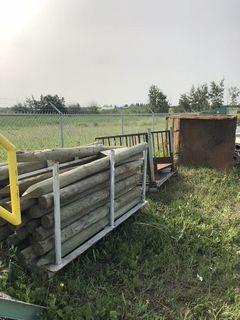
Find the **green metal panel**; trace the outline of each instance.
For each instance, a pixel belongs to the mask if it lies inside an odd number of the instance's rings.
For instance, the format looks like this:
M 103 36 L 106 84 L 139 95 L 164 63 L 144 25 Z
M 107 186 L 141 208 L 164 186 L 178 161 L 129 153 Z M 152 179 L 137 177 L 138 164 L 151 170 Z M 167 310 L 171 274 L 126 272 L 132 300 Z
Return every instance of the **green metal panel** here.
M 37 319 L 37 317 L 41 314 L 46 311 L 46 308 L 41 306 L 31 304 L 22 302 L 20 301 L 3 298 L 0 298 L 0 317 L 4 317 L 9 319 L 24 320 L 32 320 Z

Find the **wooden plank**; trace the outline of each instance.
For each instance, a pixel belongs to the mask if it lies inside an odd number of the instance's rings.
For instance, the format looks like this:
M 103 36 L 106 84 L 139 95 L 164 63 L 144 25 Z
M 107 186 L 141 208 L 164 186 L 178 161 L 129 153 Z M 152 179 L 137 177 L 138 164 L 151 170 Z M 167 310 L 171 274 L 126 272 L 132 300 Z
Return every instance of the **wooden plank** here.
M 157 171 L 160 171 L 164 169 L 170 168 L 172 165 L 172 163 L 158 163 L 157 166 Z
M 180 115 L 172 115 L 168 117 L 171 119 L 190 119 L 207 120 L 211 119 L 218 120 L 224 120 L 233 119 L 237 118 L 237 116 L 231 115 L 215 115 L 193 114 L 182 114 Z

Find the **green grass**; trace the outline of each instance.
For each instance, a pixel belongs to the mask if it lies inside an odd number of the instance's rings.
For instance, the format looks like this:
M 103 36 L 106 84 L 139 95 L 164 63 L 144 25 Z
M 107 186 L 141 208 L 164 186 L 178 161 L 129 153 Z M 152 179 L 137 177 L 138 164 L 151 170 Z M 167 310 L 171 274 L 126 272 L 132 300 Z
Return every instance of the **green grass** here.
M 240 169 L 235 169 L 229 174 L 205 168 L 182 168 L 176 177 L 149 200 L 149 204 L 143 212 L 136 214 L 115 231 L 74 261 L 50 281 L 42 281 L 36 274 L 28 274 L 14 263 L 14 251 L 7 267 L 3 264 L 0 280 L 0 290 L 8 293 L 14 297 L 48 306 L 48 319 L 112 319 L 174 319 L 220 319 L 240 319 L 240 182 Z
M 58 147 L 60 138 L 59 129 L 59 116 L 41 115 L 20 116 L 12 115 L 5 116 L 1 115 L 0 118 L 0 133 L 7 137 L 18 149 L 37 149 Z M 121 118 L 118 116 L 108 116 L 104 115 L 86 116 L 81 115 L 77 116 L 69 116 L 67 115 L 63 117 L 64 139 L 64 146 L 69 147 L 71 146 L 82 145 L 94 142 L 96 136 L 101 136 L 121 134 Z M 124 118 L 124 133 L 139 132 L 145 131 L 149 128 L 152 128 L 152 116 L 132 116 L 126 115 Z M 154 129 L 159 130 L 164 128 L 165 122 L 164 118 L 156 116 L 154 122 Z M 0 156 L 0 160 L 5 159 L 5 154 L 1 151 Z

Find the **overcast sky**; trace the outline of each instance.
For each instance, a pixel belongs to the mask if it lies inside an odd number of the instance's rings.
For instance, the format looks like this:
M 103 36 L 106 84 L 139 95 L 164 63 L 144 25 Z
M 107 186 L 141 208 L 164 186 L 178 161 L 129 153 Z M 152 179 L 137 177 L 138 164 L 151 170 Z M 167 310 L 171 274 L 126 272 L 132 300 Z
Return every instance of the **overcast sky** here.
M 220 80 L 224 75 L 227 86 L 235 85 L 240 86 L 240 18 L 240 0 L 234 0 L 123 0 L 119 1 L 113 0 L 0 0 L 0 106 L 11 104 L 33 94 L 36 98 L 41 94 L 58 94 L 65 97 L 67 102 L 80 102 L 83 106 L 93 101 L 103 104 L 115 104 L 120 105 L 133 102 L 147 102 L 148 87 L 152 84 L 156 84 L 165 92 L 173 105 L 177 102 L 180 94 L 189 91 L 192 84 L 196 85 L 213 80 Z

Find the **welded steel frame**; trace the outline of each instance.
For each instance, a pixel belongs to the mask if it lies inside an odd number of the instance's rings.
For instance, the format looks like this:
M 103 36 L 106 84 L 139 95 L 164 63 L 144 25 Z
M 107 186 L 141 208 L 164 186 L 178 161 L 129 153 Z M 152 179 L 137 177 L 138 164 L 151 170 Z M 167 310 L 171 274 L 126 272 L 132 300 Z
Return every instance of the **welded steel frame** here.
M 53 182 L 54 204 L 54 228 L 55 250 L 55 263 L 44 267 L 49 274 L 53 274 L 60 270 L 84 252 L 101 239 L 116 228 L 136 212 L 145 206 L 147 202 L 146 199 L 146 190 L 147 172 L 148 150 L 147 145 L 143 153 L 143 163 L 142 186 L 142 194 L 141 201 L 136 205 L 118 218 L 115 220 L 115 210 L 114 212 L 115 203 L 115 151 L 111 149 L 109 154 L 110 172 L 110 186 L 109 209 L 109 225 L 72 251 L 72 252 L 63 257 L 62 258 L 61 245 L 61 216 L 60 195 L 59 172 L 59 163 L 54 162 L 52 167 L 53 173 Z

